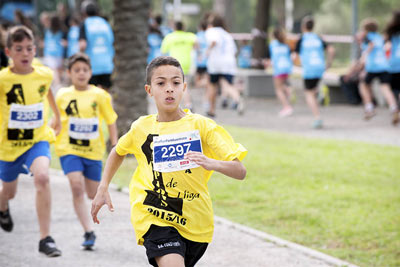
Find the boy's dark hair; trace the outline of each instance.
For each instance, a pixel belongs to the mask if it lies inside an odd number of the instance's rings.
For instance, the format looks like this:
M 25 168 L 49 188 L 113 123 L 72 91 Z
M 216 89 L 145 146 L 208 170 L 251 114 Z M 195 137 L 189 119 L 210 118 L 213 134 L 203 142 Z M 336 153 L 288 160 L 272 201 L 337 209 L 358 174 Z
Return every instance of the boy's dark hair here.
M 378 24 L 376 20 L 372 18 L 368 18 L 364 20 L 363 20 L 361 24 L 363 29 L 368 32 L 374 32 L 378 31 Z
M 85 0 L 81 5 L 81 12 L 86 14 L 86 15 L 90 17 L 91 16 L 96 16 L 98 13 L 97 5 L 92 1 L 88 0 Z
M 220 15 L 216 14 L 210 14 L 208 17 L 208 23 L 214 27 L 220 27 L 226 30 L 226 27 L 223 19 Z
M 302 19 L 302 24 L 304 28 L 308 31 L 312 31 L 314 27 L 314 20 L 311 16 L 307 16 Z
M 61 21 L 57 14 L 52 14 L 50 17 L 50 31 L 54 34 L 62 30 L 62 26 Z
M 161 25 L 163 20 L 162 16 L 158 14 L 159 15 L 156 15 L 154 19 L 155 19 L 156 23 L 159 25 Z
M 394 35 L 400 34 L 400 10 L 395 10 L 397 11 L 393 11 L 392 19 L 391 20 L 387 26 L 385 30 L 388 39 L 390 40 L 393 36 Z
M 276 39 L 281 43 L 285 43 L 285 35 L 283 29 L 280 27 L 276 27 L 273 31 L 273 35 L 275 39 Z
M 21 26 L 15 26 L 10 28 L 8 32 L 6 43 L 7 48 L 9 48 L 10 49 L 15 42 L 21 42 L 26 38 L 32 41 L 34 41 L 34 36 L 32 32 L 28 27 L 20 25 Z
M 149 85 L 151 84 L 151 80 L 154 70 L 159 67 L 162 66 L 168 65 L 178 67 L 182 75 L 183 80 L 184 82 L 184 74 L 180 64 L 177 59 L 174 58 L 169 56 L 159 56 L 151 61 L 148 65 L 146 69 L 146 84 Z
M 183 29 L 184 27 L 182 22 L 180 21 L 176 21 L 175 24 L 175 29 L 179 31 L 183 31 Z
M 84 53 L 79 52 L 69 57 L 68 62 L 68 70 L 71 70 L 72 66 L 77 62 L 81 62 L 85 63 L 91 68 L 90 58 Z

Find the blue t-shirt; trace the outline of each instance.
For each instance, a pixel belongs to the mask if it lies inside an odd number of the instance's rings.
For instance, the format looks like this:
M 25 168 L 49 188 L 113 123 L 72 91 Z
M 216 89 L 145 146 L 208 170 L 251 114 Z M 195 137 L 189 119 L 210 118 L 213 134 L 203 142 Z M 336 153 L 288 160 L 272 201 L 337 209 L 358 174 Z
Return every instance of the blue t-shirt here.
M 252 47 L 251 45 L 244 45 L 240 48 L 238 58 L 238 66 L 241 68 L 250 68 L 251 66 Z
M 45 57 L 52 57 L 63 58 L 64 54 L 64 48 L 62 45 L 62 41 L 63 35 L 62 31 L 59 31 L 55 33 L 51 32 L 49 29 L 45 31 L 44 42 L 44 48 L 43 52 Z
M 400 33 L 393 36 L 392 35 L 391 42 L 391 54 L 389 60 L 389 72 L 394 73 L 400 73 Z
M 296 52 L 300 53 L 300 58 L 303 70 L 303 79 L 317 79 L 321 78 L 325 70 L 325 58 L 324 51 L 326 47 L 326 43 L 316 34 L 312 32 L 307 32 L 302 34 L 301 38 L 298 42 L 296 46 Z
M 85 19 L 84 24 L 84 30 L 80 32 L 80 39 L 86 39 L 87 45 L 86 49 L 86 53 L 89 57 L 91 61 L 93 75 L 107 74 L 111 74 L 113 70 L 114 65 L 113 64 L 114 50 L 113 46 L 114 38 L 113 32 L 108 22 L 102 18 L 97 16 L 92 16 Z
M 272 62 L 274 72 L 274 76 L 276 76 L 284 74 L 289 74 L 292 72 L 292 68 L 293 64 L 290 55 L 290 49 L 288 45 L 284 43 L 280 43 L 278 40 L 274 40 L 270 43 L 269 48 L 270 57 Z
M 207 42 L 205 34 L 205 31 L 198 31 L 196 35 L 199 48 L 197 50 L 196 63 L 197 67 L 203 67 L 203 68 L 207 66 L 207 57 L 206 53 L 208 46 L 207 47 Z
M 367 56 L 365 66 L 365 70 L 370 73 L 377 73 L 384 72 L 388 71 L 389 66 L 385 55 L 384 48 L 384 41 L 382 37 L 379 33 L 375 32 L 368 32 L 366 37 L 362 44 L 362 50 L 365 51 L 368 47 L 368 45 L 371 41 L 373 44 L 373 48 Z
M 68 44 L 67 49 L 67 57 L 69 57 L 73 55 L 78 52 L 79 52 L 79 27 L 77 26 L 71 26 L 68 32 L 67 37 Z
M 147 41 L 149 46 L 149 51 L 147 59 L 147 64 L 148 64 L 155 58 L 162 55 L 161 50 L 162 37 L 161 34 L 154 32 L 150 32 L 147 37 Z

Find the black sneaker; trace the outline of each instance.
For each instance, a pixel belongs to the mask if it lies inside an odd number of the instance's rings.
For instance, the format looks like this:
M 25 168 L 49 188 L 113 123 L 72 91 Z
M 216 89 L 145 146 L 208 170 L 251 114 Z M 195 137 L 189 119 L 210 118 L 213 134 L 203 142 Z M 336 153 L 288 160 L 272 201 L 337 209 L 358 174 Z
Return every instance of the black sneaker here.
M 94 249 L 95 239 L 96 241 L 96 236 L 93 231 L 89 232 L 85 232 L 84 237 L 84 241 L 81 245 L 84 250 L 92 250 Z
M 11 232 L 13 228 L 13 222 L 10 213 L 9 208 L 5 211 L 0 211 L 0 225 L 3 230 L 7 232 Z
M 46 256 L 51 257 L 56 257 L 61 256 L 62 253 L 61 252 L 56 246 L 55 242 L 53 238 L 49 236 L 47 236 L 47 237 L 39 241 L 39 252 L 44 253 Z

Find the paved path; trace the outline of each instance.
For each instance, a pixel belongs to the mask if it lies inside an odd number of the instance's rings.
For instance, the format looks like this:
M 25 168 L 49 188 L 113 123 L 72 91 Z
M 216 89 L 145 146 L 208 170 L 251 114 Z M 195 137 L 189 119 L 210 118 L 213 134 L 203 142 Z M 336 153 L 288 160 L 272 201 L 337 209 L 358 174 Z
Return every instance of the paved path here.
M 134 238 L 134 233 L 129 220 L 130 214 L 128 195 L 122 192 L 111 191 L 116 211 L 112 215 L 103 209 L 100 214 L 101 224 L 94 227 L 98 237 L 97 250 L 93 252 L 81 251 L 79 246 L 82 241 L 82 230 L 73 211 L 70 189 L 66 179 L 60 172 L 52 171 L 51 181 L 53 205 L 52 212 L 52 234 L 63 253 L 62 257 L 50 259 L 38 254 L 38 229 L 34 205 L 34 193 L 32 179 L 24 176 L 20 178 L 17 197 L 11 202 L 11 211 L 16 225 L 12 233 L 0 232 L 0 266 L 148 266 L 143 247 L 136 245 Z M 246 99 L 247 110 L 243 116 L 238 116 L 233 110 L 218 110 L 216 119 L 219 123 L 258 128 L 306 136 L 324 138 L 345 139 L 400 146 L 399 128 L 391 126 L 389 122 L 389 113 L 386 109 L 380 108 L 377 116 L 368 122 L 362 120 L 362 108 L 343 105 L 336 105 L 324 108 L 323 111 L 326 127 L 321 130 L 310 129 L 311 115 L 304 103 L 302 92 L 297 92 L 298 99 L 293 116 L 283 119 L 277 117 L 279 106 L 275 99 Z M 202 267 L 235 267 L 250 266 L 254 267 L 275 266 L 327 266 L 340 265 L 339 261 L 325 256 L 268 235 L 227 222 L 217 218 L 215 228 L 214 239 L 206 253 L 197 266 Z M 192 92 L 196 110 L 201 113 L 201 105 L 202 91 L 195 88 Z
M 44 266 L 64 267 L 79 266 L 90 267 L 132 266 L 136 267 L 148 266 L 144 248 L 135 244 L 133 228 L 130 223 L 130 211 L 128 194 L 111 189 L 111 194 L 115 209 L 114 213 L 109 213 L 106 209 L 102 209 L 99 215 L 101 223 L 95 226 L 95 230 L 98 237 L 96 245 L 97 249 L 93 252 L 79 250 L 83 235 L 81 227 L 73 211 L 72 200 L 67 179 L 58 171 L 52 171 L 51 184 L 53 205 L 52 212 L 52 235 L 64 255 L 57 258 L 48 258 L 38 252 L 38 228 L 36 216 L 34 209 L 34 187 L 32 177 L 23 176 L 19 178 L 19 191 L 16 197 L 10 204 L 15 227 L 12 233 L 0 232 L 0 266 L 4 267 L 25 266 L 29 267 Z M 282 246 L 275 245 L 260 238 L 237 229 L 223 222 L 216 223 L 214 239 L 206 253 L 197 266 L 201 267 L 256 266 L 333 266 L 323 261 L 310 257 L 301 252 Z

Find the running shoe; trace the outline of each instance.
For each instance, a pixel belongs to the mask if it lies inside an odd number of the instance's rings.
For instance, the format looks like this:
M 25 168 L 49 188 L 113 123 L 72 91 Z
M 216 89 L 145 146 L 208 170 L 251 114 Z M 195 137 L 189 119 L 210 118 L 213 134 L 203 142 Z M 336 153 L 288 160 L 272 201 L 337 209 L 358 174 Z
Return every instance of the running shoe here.
M 93 231 L 89 232 L 85 232 L 84 237 L 84 241 L 81 245 L 84 250 L 92 250 L 94 249 L 95 239 L 96 241 L 96 236 Z
M 375 116 L 376 114 L 375 110 L 365 110 L 364 113 L 364 118 L 365 120 L 369 120 Z
M 323 121 L 320 119 L 318 119 L 314 121 L 312 125 L 313 128 L 315 129 L 319 129 L 323 128 Z
M 392 113 L 392 123 L 393 125 L 397 125 L 399 122 L 400 121 L 399 112 L 398 110 L 394 111 Z
M 51 236 L 47 236 L 47 237 L 39 241 L 39 251 L 49 257 L 56 257 L 61 256 L 62 253 L 61 252 L 57 247 L 54 240 Z
M 10 213 L 9 208 L 5 211 L 0 211 L 0 225 L 3 230 L 7 232 L 11 232 L 13 228 L 13 222 Z
M 285 108 L 287 109 L 283 109 L 279 112 L 278 116 L 279 114 L 279 117 L 287 117 L 293 114 L 293 109 L 291 108 Z
M 224 99 L 223 98 L 222 103 L 221 105 L 223 109 L 227 108 L 228 106 L 228 99 Z

